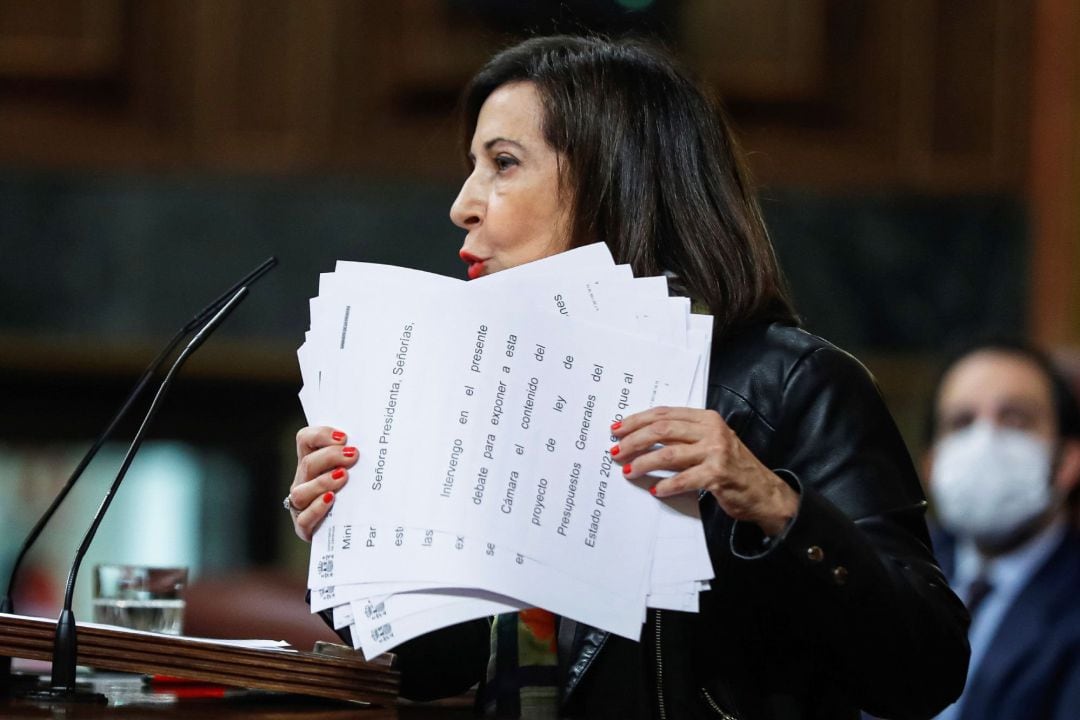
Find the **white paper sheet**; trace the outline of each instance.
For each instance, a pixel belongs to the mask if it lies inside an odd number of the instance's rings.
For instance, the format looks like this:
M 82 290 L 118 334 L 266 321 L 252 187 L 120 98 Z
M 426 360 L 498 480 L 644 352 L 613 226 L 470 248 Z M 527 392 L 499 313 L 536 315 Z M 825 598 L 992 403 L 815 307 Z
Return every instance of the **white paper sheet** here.
M 352 628 L 355 641 L 370 657 L 412 637 L 463 620 L 534 605 L 631 638 L 639 636 L 645 605 L 696 611 L 698 593 L 713 576 L 695 499 L 690 495 L 659 502 L 646 492 L 650 479 L 627 483 L 611 460 L 609 423 L 658 404 L 704 407 L 712 318 L 690 315 L 688 300 L 668 297 L 665 278 L 632 278 L 627 266 L 615 266 L 606 247 L 598 243 L 469 282 L 388 266 L 343 262 L 320 278 L 320 295 L 310 301 L 311 327 L 297 353 L 304 382 L 300 397 L 309 422 L 345 429 L 361 456 L 313 540 L 309 576 L 313 611 L 334 607 L 335 626 Z

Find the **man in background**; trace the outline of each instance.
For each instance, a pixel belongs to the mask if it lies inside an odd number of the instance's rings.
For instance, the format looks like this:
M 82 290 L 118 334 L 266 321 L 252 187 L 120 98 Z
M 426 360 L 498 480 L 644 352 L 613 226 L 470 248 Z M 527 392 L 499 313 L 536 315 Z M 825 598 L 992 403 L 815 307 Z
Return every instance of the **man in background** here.
M 927 459 L 929 497 L 942 532 L 935 539 L 936 554 L 952 585 L 973 616 L 969 634 L 972 652 L 968 680 L 962 697 L 937 717 L 949 720 L 986 720 L 992 718 L 1074 720 L 1080 717 L 1080 537 L 1075 526 L 1075 502 L 1080 490 L 1080 411 L 1069 387 L 1045 355 L 1022 343 L 994 342 L 971 346 L 947 364 L 934 393 L 929 427 L 932 444 Z

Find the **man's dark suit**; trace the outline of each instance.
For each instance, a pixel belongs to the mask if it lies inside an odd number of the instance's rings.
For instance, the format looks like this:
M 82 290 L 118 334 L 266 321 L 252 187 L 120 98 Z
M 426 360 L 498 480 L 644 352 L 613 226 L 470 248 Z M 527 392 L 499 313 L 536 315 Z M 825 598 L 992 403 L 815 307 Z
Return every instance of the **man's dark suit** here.
M 1077 720 L 1080 716 L 1080 533 L 1071 530 L 1018 595 L 1002 619 L 981 661 L 969 678 L 964 691 L 962 712 L 958 720 Z M 952 578 L 955 556 L 953 544 L 950 538 L 935 535 L 935 548 L 943 570 Z

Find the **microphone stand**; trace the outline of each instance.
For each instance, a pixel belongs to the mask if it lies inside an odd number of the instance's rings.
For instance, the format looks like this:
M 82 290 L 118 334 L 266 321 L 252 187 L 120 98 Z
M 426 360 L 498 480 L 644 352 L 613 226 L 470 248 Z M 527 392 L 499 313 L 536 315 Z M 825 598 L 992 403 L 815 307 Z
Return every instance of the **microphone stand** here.
M 247 287 L 241 287 L 195 336 L 177 358 L 162 382 L 126 454 L 119 471 L 97 511 L 89 528 L 78 550 L 67 579 L 63 609 L 58 618 L 54 646 L 50 688 L 27 695 L 30 700 L 50 702 L 80 702 L 84 701 L 102 703 L 107 701 L 104 694 L 77 692 L 75 680 L 77 653 L 77 632 L 75 618 L 71 609 L 77 574 L 84 556 L 136 453 L 141 445 L 147 429 L 159 410 L 159 406 L 179 369 L 187 359 L 205 340 L 208 336 L 232 311 L 246 295 Z
M 71 489 L 101 448 L 112 436 L 116 428 L 142 394 L 153 376 L 182 340 L 191 332 L 204 325 L 211 316 L 222 308 L 240 289 L 251 285 L 278 264 L 278 259 L 272 255 L 199 312 L 175 334 L 167 345 L 146 368 L 117 412 L 83 457 L 59 492 L 29 532 L 13 564 L 7 586 L 6 594 L 0 597 L 0 613 L 15 614 L 13 597 L 15 584 L 18 572 L 26 555 Z M 10 657 L 4 656 L 0 658 L 0 698 L 10 691 L 12 678 Z

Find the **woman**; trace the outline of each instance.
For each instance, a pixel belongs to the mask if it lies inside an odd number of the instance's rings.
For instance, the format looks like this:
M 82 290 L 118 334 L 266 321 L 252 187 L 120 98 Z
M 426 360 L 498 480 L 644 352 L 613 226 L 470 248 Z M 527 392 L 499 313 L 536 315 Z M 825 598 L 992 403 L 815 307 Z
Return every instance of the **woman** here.
M 465 133 L 471 170 L 450 213 L 467 235 L 461 252 L 471 279 L 599 239 L 640 276 L 667 273 L 676 287 L 714 314 L 716 330 L 709 381 L 708 409 L 657 408 L 628 417 L 612 428 L 615 458 L 630 479 L 661 469 L 678 471 L 652 488 L 657 496 L 697 491 L 716 577 L 697 614 L 650 610 L 640 644 L 565 620 L 557 622 L 558 712 L 573 717 L 854 718 L 860 708 L 884 717 L 930 717 L 960 694 L 966 670 L 966 613 L 943 579 L 929 548 L 921 491 L 907 452 L 870 376 L 851 356 L 799 329 L 734 141 L 718 112 L 667 56 L 642 46 L 593 38 L 533 38 L 494 56 L 465 90 Z M 489 654 L 487 621 L 451 627 L 398 648 L 404 695 L 427 698 L 458 692 L 483 679 Z M 297 534 L 308 540 L 357 457 L 343 434 L 330 428 L 304 428 L 297 437 L 299 465 L 291 493 Z M 507 695 L 507 660 L 496 652 L 491 677 L 501 712 L 515 704 Z

